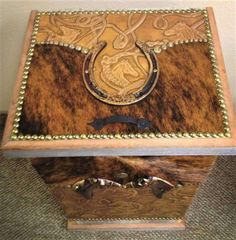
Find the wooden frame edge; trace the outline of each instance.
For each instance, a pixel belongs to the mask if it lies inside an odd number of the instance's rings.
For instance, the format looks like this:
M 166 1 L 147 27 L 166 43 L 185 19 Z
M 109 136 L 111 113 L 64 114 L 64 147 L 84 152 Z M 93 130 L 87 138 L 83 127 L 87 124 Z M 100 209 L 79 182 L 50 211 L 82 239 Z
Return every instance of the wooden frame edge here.
M 224 91 L 224 97 L 225 103 L 227 107 L 227 111 L 228 115 L 230 128 L 231 130 L 232 138 L 236 139 L 236 135 L 235 131 L 236 127 L 236 115 L 234 109 L 232 98 L 230 90 L 224 61 L 222 49 L 220 42 L 219 34 L 218 33 L 216 21 L 213 9 L 212 7 L 207 7 L 208 17 L 211 30 L 212 34 L 212 38 L 214 43 L 215 49 L 215 53 L 220 74 L 222 87 Z
M 13 92 L 11 98 L 10 105 L 7 118 L 2 140 L 2 147 L 4 150 L 4 146 L 8 144 L 10 135 L 11 135 L 11 131 L 16 110 L 16 105 L 20 87 L 21 85 L 22 77 L 27 56 L 27 53 L 30 45 L 31 37 L 33 30 L 34 20 L 36 16 L 37 12 L 36 10 L 32 10 L 30 14 L 24 39 L 23 44 L 23 48 L 21 54 L 20 60 L 18 65 L 18 69 L 14 86 Z
M 124 223 L 101 223 L 77 224 L 75 220 L 71 219 L 68 219 L 67 224 L 67 229 L 71 231 L 109 231 L 130 230 L 136 230 L 140 231 L 155 230 L 185 230 L 186 228 L 185 222 L 183 219 L 171 220 L 161 220 L 154 223 L 155 222 L 143 223 L 132 223 L 131 219 L 130 222 Z

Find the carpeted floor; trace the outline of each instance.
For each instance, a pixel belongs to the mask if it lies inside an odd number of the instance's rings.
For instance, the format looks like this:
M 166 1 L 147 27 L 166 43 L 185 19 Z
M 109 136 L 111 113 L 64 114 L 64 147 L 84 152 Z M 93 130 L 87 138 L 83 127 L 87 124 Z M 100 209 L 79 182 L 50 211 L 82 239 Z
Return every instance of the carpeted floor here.
M 149 240 L 153 239 L 157 240 L 167 239 L 190 240 L 236 240 L 236 157 L 220 157 L 213 168 L 204 184 L 200 188 L 187 214 L 187 231 L 149 231 L 139 232 L 135 231 L 117 232 L 80 232 L 74 233 L 66 231 L 66 220 L 62 212 L 45 185 L 27 160 L 23 159 L 6 159 L 1 154 L 0 159 L 0 240 L 23 240 L 27 239 L 32 240 L 60 240 L 85 239 L 90 240 L 99 239 L 126 240 L 130 239 L 135 240 L 144 239 Z M 5 120 L 1 117 L 0 121 Z M 4 126 L 1 122 L 0 127 Z

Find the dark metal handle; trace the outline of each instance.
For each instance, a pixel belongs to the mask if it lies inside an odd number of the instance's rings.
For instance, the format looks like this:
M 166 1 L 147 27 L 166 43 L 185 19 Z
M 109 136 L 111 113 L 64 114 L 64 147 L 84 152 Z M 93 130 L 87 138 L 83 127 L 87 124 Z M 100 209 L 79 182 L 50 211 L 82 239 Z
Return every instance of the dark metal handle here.
M 151 127 L 151 122 L 144 118 L 135 118 L 130 116 L 118 115 L 114 115 L 106 118 L 96 119 L 92 122 L 90 123 L 87 123 L 92 126 L 95 130 L 101 130 L 104 126 L 108 124 L 119 123 L 129 123 L 134 124 L 139 128 L 137 129 L 143 130 Z

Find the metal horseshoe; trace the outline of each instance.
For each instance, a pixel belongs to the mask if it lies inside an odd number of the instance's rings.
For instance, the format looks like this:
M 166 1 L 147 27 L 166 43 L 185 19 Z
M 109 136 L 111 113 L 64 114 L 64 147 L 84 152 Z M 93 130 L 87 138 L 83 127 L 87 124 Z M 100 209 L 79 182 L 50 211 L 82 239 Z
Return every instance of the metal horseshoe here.
M 148 79 L 145 83 L 143 87 L 139 91 L 134 93 L 130 93 L 126 96 L 112 96 L 104 90 L 97 86 L 96 81 L 94 75 L 94 64 L 97 57 L 100 52 L 106 47 L 107 44 L 104 40 L 93 47 L 87 54 L 84 61 L 83 66 L 83 79 L 86 87 L 89 92 L 95 97 L 103 102 L 114 105 L 128 105 L 139 101 L 143 99 L 148 95 L 149 95 L 155 86 L 159 76 L 159 66 L 157 58 L 155 53 L 152 48 L 148 47 L 145 43 L 138 41 L 135 42 L 136 46 L 141 50 L 148 62 L 149 66 L 149 70 Z

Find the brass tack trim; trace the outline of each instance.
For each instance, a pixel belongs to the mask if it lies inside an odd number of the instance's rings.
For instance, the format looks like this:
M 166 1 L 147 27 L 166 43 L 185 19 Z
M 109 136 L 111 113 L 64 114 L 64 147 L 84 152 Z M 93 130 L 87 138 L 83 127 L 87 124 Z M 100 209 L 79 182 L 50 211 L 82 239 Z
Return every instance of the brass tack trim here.
M 84 54 L 87 54 L 89 50 L 88 48 L 77 45 L 72 44 L 63 42 L 54 41 L 50 40 L 51 41 L 44 41 L 36 42 L 35 45 L 57 45 L 70 48 L 71 49 L 77 50 L 78 51 Z
M 212 36 L 211 29 L 209 21 L 208 13 L 205 9 L 204 14 L 204 18 L 206 29 L 207 40 L 209 44 L 209 52 L 212 65 L 212 68 L 214 75 L 216 86 L 217 95 L 218 101 L 219 106 L 221 107 L 222 119 L 224 127 L 224 137 L 230 137 L 231 135 L 228 119 L 227 108 L 225 104 L 224 95 L 221 80 L 221 78 L 219 74 L 219 70 L 218 66 L 217 59 L 215 51 L 215 48 Z
M 166 9 L 162 9 L 158 10 L 154 9 L 137 9 L 117 10 L 108 10 L 110 9 L 104 10 L 90 10 L 70 11 L 46 11 L 48 12 L 42 11 L 38 12 L 39 15 L 68 15 L 87 14 L 93 14 L 97 15 L 102 14 L 127 14 L 134 13 L 138 14 L 145 13 L 162 13 L 160 14 L 173 13 L 181 14 L 188 13 L 197 13 L 197 12 L 206 14 L 205 13 L 205 9 L 202 9 L 191 8 L 187 9 L 172 9 L 174 10 Z M 40 22 L 39 21 L 35 22 L 38 24 Z M 38 28 L 39 26 L 37 24 L 37 26 Z
M 155 53 L 159 54 L 160 53 L 164 50 L 168 50 L 166 49 L 171 48 L 177 45 L 187 44 L 196 43 L 200 43 L 209 41 L 206 39 L 191 39 L 189 40 L 179 40 L 171 42 L 166 43 L 168 44 L 163 44 L 159 46 L 155 46 L 153 49 Z
M 157 10 L 153 9 L 141 10 L 115 10 L 77 11 L 58 11 L 38 12 L 34 21 L 34 25 L 31 37 L 31 41 L 26 60 L 22 77 L 22 81 L 18 97 L 17 105 L 10 138 L 12 140 L 38 140 L 45 141 L 79 139 L 123 139 L 146 138 L 220 138 L 226 138 L 231 136 L 228 119 L 227 111 L 224 99 L 224 95 L 220 78 L 216 55 L 208 18 L 208 14 L 206 9 L 177 9 L 173 10 L 163 9 Z M 175 46 L 175 45 L 186 44 L 201 42 L 207 42 L 208 44 L 212 67 L 215 80 L 218 100 L 219 106 L 221 107 L 222 117 L 222 121 L 224 125 L 224 133 L 218 133 L 195 132 L 189 133 L 157 133 L 153 132 L 149 133 L 111 134 L 91 134 L 51 135 L 22 135 L 18 130 L 24 99 L 25 90 L 27 87 L 27 82 L 31 63 L 34 52 L 35 45 L 45 44 L 63 46 L 79 51 L 84 54 L 88 53 L 89 49 L 82 46 L 78 46 L 70 43 L 55 41 L 45 41 L 37 42 L 36 39 L 38 31 L 40 27 L 40 15 L 52 15 L 95 14 L 129 14 L 132 13 L 159 13 L 163 14 L 168 13 L 193 13 L 197 12 L 201 13 L 204 17 L 207 39 L 193 39 L 170 42 L 154 48 L 154 52 L 159 54 L 162 51 Z M 161 218 L 150 218 L 153 219 L 158 220 Z M 165 219 L 174 219 L 172 218 L 162 218 Z
M 183 218 L 179 217 L 132 217 L 126 217 L 122 218 L 75 218 L 69 219 L 78 223 L 85 222 L 99 222 L 127 222 L 127 223 L 135 221 L 144 221 L 142 222 L 148 221 L 146 222 L 153 221 L 174 221 L 183 220 Z

